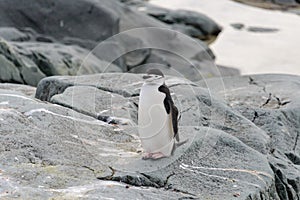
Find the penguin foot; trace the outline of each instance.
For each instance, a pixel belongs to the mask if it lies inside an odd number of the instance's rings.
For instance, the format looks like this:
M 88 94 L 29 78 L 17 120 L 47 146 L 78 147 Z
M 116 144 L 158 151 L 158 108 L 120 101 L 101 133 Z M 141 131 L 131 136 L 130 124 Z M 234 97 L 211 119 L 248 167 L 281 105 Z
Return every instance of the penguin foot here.
M 159 159 L 165 157 L 166 157 L 163 153 L 159 152 L 157 153 L 153 153 L 152 155 L 152 159 Z
M 145 153 L 143 157 L 142 158 L 143 160 L 152 159 L 159 159 L 165 157 L 166 157 L 163 153 L 159 152 L 157 153 Z
M 152 158 L 153 153 L 145 153 L 142 158 L 144 160 L 146 160 Z

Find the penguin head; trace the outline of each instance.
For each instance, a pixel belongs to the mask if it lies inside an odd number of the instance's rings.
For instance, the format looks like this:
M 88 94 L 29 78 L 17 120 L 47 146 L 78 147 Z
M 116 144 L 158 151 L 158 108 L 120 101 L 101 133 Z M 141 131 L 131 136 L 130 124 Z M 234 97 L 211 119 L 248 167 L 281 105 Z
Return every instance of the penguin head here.
M 158 69 L 151 69 L 147 70 L 147 75 L 143 76 L 143 79 L 146 81 L 144 82 L 148 84 L 152 84 L 163 85 L 164 84 L 165 78 L 162 72 Z

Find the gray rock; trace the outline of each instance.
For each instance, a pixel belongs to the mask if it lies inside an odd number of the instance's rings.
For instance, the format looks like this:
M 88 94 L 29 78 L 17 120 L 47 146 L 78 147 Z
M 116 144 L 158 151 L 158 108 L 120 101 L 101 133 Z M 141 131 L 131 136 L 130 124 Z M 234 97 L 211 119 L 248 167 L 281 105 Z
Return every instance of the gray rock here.
M 120 68 L 114 65 L 98 59 L 86 50 L 77 46 L 68 46 L 60 44 L 54 43 L 49 44 L 45 43 L 30 43 L 13 43 L 17 50 L 20 54 L 24 55 L 34 61 L 39 67 L 44 74 L 48 76 L 59 75 L 78 75 L 85 74 L 100 73 L 106 71 L 106 67 L 110 72 L 121 72 Z
M 300 15 L 300 9 L 289 9 L 288 12 L 293 13 L 299 15 Z M 300 2 L 299 1 L 299 3 L 300 3 Z
M 128 30 L 129 28 L 152 27 L 158 28 L 152 28 L 132 30 L 125 32 L 114 37 L 124 50 L 125 58 L 129 71 L 136 73 L 145 72 L 149 63 L 159 65 L 165 69 L 164 73 L 170 75 L 174 75 L 173 71 L 177 71 L 190 80 L 198 80 L 202 78 L 194 71 L 200 71 L 204 77 L 209 76 L 219 76 L 219 73 L 215 73 L 214 60 L 214 56 L 212 52 L 206 44 L 198 40 L 199 44 L 186 38 L 186 33 L 190 36 L 210 42 L 217 36 L 221 29 L 217 24 L 207 17 L 201 14 L 182 11 L 173 11 L 157 7 L 147 3 L 139 1 L 120 1 L 124 4 L 121 9 L 117 5 L 116 10 L 120 16 L 120 30 Z M 169 17 L 175 21 L 171 24 L 159 18 L 160 16 Z M 196 65 L 193 66 L 185 60 L 189 60 L 195 59 Z M 176 31 L 166 31 L 165 28 L 172 29 Z M 123 8 L 127 8 L 125 13 Z M 143 67 L 138 66 L 143 64 Z M 175 56 L 172 54 L 179 54 Z M 187 71 L 193 71 L 190 73 Z M 136 66 L 139 68 L 135 69 Z
M 272 0 L 274 3 L 284 5 L 290 5 L 288 6 L 292 5 L 296 5 L 297 3 L 297 1 L 293 0 Z
M 299 131 L 300 121 L 299 111 L 300 107 L 299 100 L 300 95 L 299 90 L 300 81 L 298 76 L 286 75 L 256 75 L 251 76 L 223 78 L 225 89 L 220 87 L 212 87 L 212 91 L 221 94 L 226 93 L 226 100 L 231 107 L 238 111 L 266 133 L 270 138 L 269 146 L 270 150 L 268 157 L 269 162 L 275 174 L 276 190 L 281 199 L 295 199 L 299 198 L 300 194 L 299 190 L 300 186 L 299 182 L 300 178 L 299 174 L 300 170 L 298 160 L 300 153 Z M 214 79 L 210 79 L 206 84 L 213 85 Z M 199 84 L 205 84 L 203 82 Z
M 280 30 L 276 28 L 271 28 L 259 27 L 251 26 L 247 28 L 247 31 L 252 32 L 268 33 L 277 32 Z
M 45 77 L 45 75 L 33 61 L 27 57 L 19 53 L 15 47 L 10 43 L 0 38 L 0 52 L 2 55 L 1 59 L 3 64 L 1 67 L 2 71 L 3 70 L 7 72 L 1 76 L 1 81 L 18 83 L 22 83 L 32 85 L 37 85 L 37 84 L 41 79 Z
M 246 26 L 244 24 L 240 23 L 233 23 L 229 25 L 233 26 L 232 27 L 238 30 L 240 30 L 244 28 Z
M 122 48 L 119 44 L 119 43 L 112 41 L 105 41 L 101 42 L 101 48 L 97 48 L 99 47 L 97 45 L 92 51 L 92 52 L 94 55 L 102 60 L 107 61 L 112 61 L 113 64 L 119 67 L 120 67 L 123 72 L 127 72 L 128 71 L 127 66 L 128 68 L 128 59 L 127 59 L 123 56 L 122 55 L 123 50 L 119 50 Z
M 155 11 L 151 15 L 140 11 L 142 9 L 116 1 L 104 0 L 99 1 L 93 0 L 81 0 L 75 3 L 71 1 L 58 2 L 54 3 L 49 1 L 37 2 L 16 3 L 13 1 L 4 1 L 0 3 L 0 13 L 12 13 L 9 15 L 1 14 L 0 26 L 11 26 L 16 27 L 20 31 L 16 37 L 21 34 L 28 35 L 31 43 L 42 43 L 33 50 L 42 51 L 42 56 L 39 52 L 30 56 L 38 67 L 32 66 L 34 63 L 30 63 L 30 68 L 38 71 L 36 77 L 39 77 L 29 83 L 32 85 L 36 85 L 41 76 L 58 75 L 73 75 L 78 69 L 78 62 L 69 59 L 59 53 L 56 48 L 51 48 L 59 42 L 70 45 L 78 45 L 93 51 L 90 52 L 102 60 L 115 64 L 120 67 L 123 72 L 132 71 L 137 71 L 132 69 L 139 65 L 148 64 L 148 58 L 152 57 L 149 61 L 156 57 L 165 61 L 158 64 L 165 64 L 175 66 L 172 70 L 176 70 L 181 73 L 186 72 L 185 67 L 190 68 L 190 63 L 182 67 L 183 62 L 171 55 L 172 53 L 177 54 L 187 60 L 195 59 L 196 64 L 193 71 L 198 71 L 201 67 L 203 70 L 203 74 L 211 76 L 220 76 L 214 73 L 215 69 L 211 69 L 214 64 L 214 55 L 207 45 L 199 40 L 199 44 L 193 46 L 193 41 L 184 38 L 188 36 L 178 33 L 177 31 L 193 36 L 199 39 L 210 40 L 218 35 L 220 28 L 217 24 L 207 17 L 201 14 L 184 11 L 175 12 L 152 6 L 149 4 L 146 5 L 153 10 L 163 10 L 165 18 L 171 18 L 173 24 L 166 23 L 153 17 Z M 97 70 L 93 67 L 82 74 L 91 73 L 103 72 L 103 69 Z M 156 50 L 164 50 L 171 51 L 171 54 L 157 55 Z M 91 60 L 85 59 L 84 64 L 90 65 L 95 59 L 90 55 Z M 198 80 L 202 77 L 195 77 L 185 74 L 185 76 L 191 80 Z M 107 72 L 120 72 L 113 67 Z M 53 10 L 58 10 L 55 15 L 52 15 Z M 50 53 L 51 59 L 51 63 L 48 62 Z M 40 10 L 32 14 L 32 10 Z M 69 51 L 77 53 L 77 49 Z M 166 31 L 173 28 L 175 31 Z M 29 84 L 27 79 L 24 83 Z M 29 47 L 30 45 L 19 45 Z M 73 65 L 70 69 L 68 65 Z M 50 49 L 46 48 L 49 44 Z M 28 70 L 25 73 L 30 74 Z M 99 59 L 97 62 L 102 63 Z M 62 61 L 63 58 L 66 62 Z
M 282 75 L 224 78 L 225 90 L 221 81 L 216 78 L 198 82 L 201 87 L 183 78 L 167 76 L 166 84 L 170 87 L 173 98 L 181 113 L 181 119 L 179 124 L 181 141 L 188 139 L 186 143 L 176 148 L 172 157 L 154 161 L 142 159 L 141 147 L 137 135 L 137 128 L 136 124 L 139 89 L 142 83 L 141 75 L 123 73 L 101 74 L 72 77 L 55 76 L 43 79 L 38 85 L 35 96 L 40 100 L 32 98 L 33 89 L 10 84 L 0 85 L 0 183 L 7 199 L 17 196 L 23 199 L 34 194 L 38 198 L 77 198 L 78 195 L 87 199 L 96 199 L 105 188 L 106 197 L 119 199 L 146 198 L 153 199 L 167 197 L 174 199 L 178 198 L 223 199 L 277 199 L 282 198 L 297 199 L 299 195 L 299 144 L 297 140 L 299 117 L 299 100 L 299 77 Z M 250 110 L 261 110 L 270 114 L 257 116 L 254 120 Z M 276 98 L 272 100 L 263 99 L 266 92 L 270 92 L 280 99 L 280 104 Z M 284 110 L 286 117 L 290 120 L 286 120 L 275 110 Z M 289 135 L 280 127 L 279 122 L 287 128 Z M 287 103 L 284 98 L 288 97 L 291 102 Z M 220 98 L 226 93 L 227 99 Z
M 150 46 L 147 42 L 147 36 L 145 35 L 138 37 L 131 36 L 131 34 L 123 34 L 121 33 L 114 38 L 118 41 L 119 46 L 123 47 L 123 51 L 121 55 L 125 54 L 124 57 L 127 67 L 127 71 L 131 69 L 144 63 L 146 59 L 150 56 L 151 52 L 151 51 L 148 47 Z M 102 43 L 101 45 L 101 49 L 105 48 L 106 47 L 102 47 Z
M 2 55 L 0 55 L 0 82 L 10 82 L 19 83 L 23 83 L 23 81 L 18 70 L 12 62 L 7 59 L 7 58 Z
M 115 164 L 111 167 L 115 168 L 115 173 L 111 178 L 98 176 L 98 178 L 124 182 L 128 184 L 138 186 L 163 187 L 195 195 L 199 197 L 221 197 L 216 194 L 209 193 L 204 196 L 200 195 L 196 187 L 203 189 L 200 182 L 196 186 L 194 181 L 200 181 L 197 177 L 192 178 L 194 171 L 187 167 L 190 162 L 195 163 L 197 159 L 190 159 L 190 155 L 197 155 L 194 151 L 198 152 L 197 160 L 202 154 L 204 162 L 207 158 L 206 154 L 210 151 L 212 147 L 218 144 L 219 137 L 224 138 L 231 142 L 234 137 L 227 135 L 219 130 L 223 130 L 244 142 L 238 142 L 251 152 L 256 152 L 260 156 L 252 155 L 257 159 L 263 159 L 254 163 L 265 163 L 263 171 L 267 174 L 264 180 L 267 181 L 268 188 L 273 186 L 270 176 L 272 176 L 272 172 L 264 155 L 258 152 L 267 153 L 268 137 L 245 118 L 228 108 L 221 102 L 215 99 L 211 100 L 208 92 L 203 89 L 196 87 L 190 82 L 186 80 L 172 77 L 168 77 L 167 82 L 172 91 L 176 91 L 176 95 L 174 99 L 182 112 L 182 119 L 180 123 L 182 140 L 189 138 L 189 143 L 185 146 L 179 147 L 172 158 L 154 162 L 147 163 L 141 160 L 131 160 L 127 159 L 127 165 L 121 165 Z M 117 117 L 123 116 L 126 120 L 136 121 L 133 117 L 136 113 L 137 108 L 132 106 L 138 102 L 134 94 L 138 94 L 139 90 L 135 90 L 141 86 L 141 76 L 130 74 L 101 74 L 92 76 L 80 77 L 76 81 L 75 77 L 64 78 L 52 77 L 42 80 L 39 85 L 37 90 L 36 97 L 45 100 L 62 105 L 87 114 L 96 118 L 95 113 L 105 109 L 108 114 L 109 112 L 111 117 L 115 117 L 112 111 L 116 106 L 113 102 L 120 102 L 119 108 L 129 114 L 120 113 Z M 225 177 L 232 173 L 230 169 L 212 169 L 202 162 L 195 166 L 204 166 L 204 177 L 208 176 L 206 180 L 212 184 L 211 187 L 222 184 L 217 180 L 208 180 L 212 177 L 220 179 L 228 194 L 227 198 L 230 199 L 234 193 L 230 185 L 225 186 L 221 176 L 217 171 L 219 170 L 228 173 Z M 113 92 L 120 101 L 116 101 L 112 98 L 112 103 L 107 106 L 106 93 L 98 90 L 108 91 Z M 248 184 L 243 183 L 240 190 L 249 189 L 241 197 L 245 197 L 250 194 L 255 193 L 255 186 L 251 189 Z M 130 126 L 135 126 L 135 123 L 117 124 L 126 131 L 132 130 Z M 92 101 L 86 104 L 77 97 L 82 93 L 86 98 Z M 236 123 L 243 124 L 243 127 L 237 129 L 245 131 L 243 133 L 228 127 L 236 127 Z M 64 85 L 73 85 L 68 87 L 64 91 L 59 90 L 59 81 Z M 177 181 L 182 180 L 183 172 L 186 177 L 186 184 L 184 187 Z M 203 151 L 199 150 L 199 142 L 202 144 L 209 144 Z M 50 94 L 45 94 L 50 88 L 55 91 L 55 85 L 57 85 L 57 91 Z M 209 126 L 220 131 L 214 130 L 206 129 L 198 126 Z M 232 151 L 237 152 L 232 149 L 227 151 L 229 160 L 231 158 Z M 211 169 L 214 174 L 206 175 Z M 234 162 L 240 162 L 239 155 Z M 224 144 L 224 147 L 220 146 L 220 149 L 224 149 L 228 144 Z M 212 139 L 208 136 L 216 134 Z M 135 173 L 136 169 L 139 169 L 139 174 Z M 103 103 L 100 102 L 101 96 L 103 97 Z M 186 165 L 176 164 L 184 162 Z M 172 171 L 179 176 L 172 175 Z M 216 155 L 224 158 L 225 155 Z M 219 160 L 216 158 L 210 158 L 213 160 Z M 213 161 L 207 160 L 208 164 Z M 217 164 L 214 166 L 221 166 L 221 164 Z M 264 165 L 260 164 L 260 169 Z M 241 174 L 246 173 L 241 170 Z M 100 80 L 96 83 L 95 84 L 95 80 Z
M 203 40 L 209 41 L 214 40 L 221 31 L 221 29 L 219 25 L 218 25 L 212 20 L 205 15 L 200 13 L 190 11 L 182 10 L 177 10 L 175 11 L 171 11 L 164 16 L 158 16 L 152 15 L 165 22 L 169 24 L 176 24 L 176 23 L 185 25 L 188 27 L 190 26 L 195 28 L 199 30 L 202 34 L 192 36 Z
M 12 27 L 0 27 L 0 37 L 1 37 L 6 40 L 11 41 L 26 41 L 30 40 L 30 35 L 20 31 L 20 30 L 17 29 Z
M 50 100 L 50 102 L 72 108 L 77 111 L 101 120 L 107 122 L 109 117 L 112 119 L 124 118 L 128 119 L 126 121 L 122 122 L 123 124 L 127 123 L 133 125 L 133 121 L 131 121 L 131 116 L 136 115 L 136 106 L 129 100 L 125 98 L 119 94 L 114 94 L 110 92 L 106 91 L 100 90 L 96 87 L 90 86 L 78 86 L 67 87 L 62 94 L 58 94 L 53 96 Z M 118 122 L 114 121 L 110 121 L 111 124 L 117 124 Z M 136 125 L 137 121 L 138 120 L 134 120 Z M 86 98 L 81 98 L 83 96 Z
M 204 51 L 199 53 L 194 56 L 189 60 L 187 60 L 183 57 L 175 54 L 171 52 L 163 50 L 152 50 L 150 55 L 145 61 L 142 65 L 133 68 L 128 72 L 139 73 L 146 73 L 149 68 L 158 68 L 166 74 L 174 76 L 183 77 L 192 81 L 197 81 L 203 79 L 212 77 L 227 76 L 234 76 L 240 74 L 239 70 L 232 68 L 221 66 L 215 65 L 211 58 L 212 54 L 207 53 L 211 51 Z
M 62 44 L 54 43 L 26 42 L 8 42 L 1 39 L 0 42 L 0 51 L 2 54 L 0 58 L 1 66 L 0 70 L 4 72 L 0 76 L 0 81 L 5 82 L 9 82 L 22 83 L 36 86 L 39 81 L 46 76 L 61 75 L 76 75 L 98 73 L 106 71 L 111 72 L 121 72 L 120 68 L 114 65 L 98 59 L 98 58 L 88 52 L 88 51 L 77 46 L 67 46 Z
M 36 92 L 36 88 L 31 86 L 24 85 L 18 84 L 2 83 L 1 85 L 0 83 L 0 88 L 3 92 L 4 90 L 9 91 L 17 91 L 21 93 L 26 97 L 30 97 L 32 98 L 34 97 Z
M 1 198 L 6 199 L 14 198 L 29 199 L 66 198 L 76 198 L 79 196 L 83 196 L 88 199 L 94 199 L 103 196 L 103 190 L 110 190 L 104 193 L 109 197 L 121 198 L 120 192 L 124 193 L 122 199 L 129 199 L 146 197 L 152 199 L 161 195 L 170 197 L 172 199 L 183 197 L 190 197 L 190 195 L 155 188 L 145 189 L 132 186 L 121 183 L 102 181 L 98 180 L 97 177 L 106 177 L 110 176 L 112 172 L 107 165 L 112 157 L 123 154 L 122 149 L 125 151 L 124 158 L 131 154 L 136 154 L 131 146 L 133 143 L 134 137 L 123 131 L 116 130 L 116 127 L 63 107 L 56 105 L 45 103 L 28 96 L 33 90 L 28 86 L 8 84 L 0 84 L 0 123 L 1 127 L 0 132 L 0 169 Z M 118 154 L 116 147 L 121 151 Z M 99 157 L 92 157 L 96 155 L 102 155 Z M 120 148 L 116 146 L 123 146 Z
M 244 3 L 248 5 L 266 9 L 274 10 L 278 10 L 288 12 L 292 12 L 293 14 L 293 10 L 299 9 L 300 0 L 259 0 L 261 1 L 253 0 L 233 0 L 240 3 Z
M 33 28 L 38 34 L 46 34 L 58 39 L 62 39 L 67 36 L 84 39 L 90 39 L 96 41 L 101 41 L 115 34 L 119 31 L 119 17 L 111 10 L 102 4 L 91 1 L 79 0 L 81 1 L 63 1 L 55 2 L 47 0 L 48 1 L 37 2 L 33 0 L 20 2 L 16 0 L 5 0 L 0 2 L 0 11 L 1 15 L 0 26 L 4 26 L 20 28 L 29 27 Z
M 221 76 L 220 72 L 214 62 L 214 55 L 205 43 L 199 40 L 195 40 L 183 34 L 168 29 L 164 29 L 153 27 L 150 28 L 134 29 L 119 34 L 113 37 L 110 41 L 118 42 L 121 48 L 119 48 L 125 56 L 125 58 L 129 71 L 136 73 L 145 72 L 149 67 L 153 67 L 153 65 L 164 65 L 164 69 L 169 69 L 164 71 L 165 74 L 174 75 L 171 71 L 175 71 L 179 74 L 190 80 L 195 81 L 203 79 L 205 77 L 210 77 Z M 105 51 L 105 45 L 100 44 L 96 50 L 100 52 Z M 112 62 L 115 58 L 111 58 L 108 62 Z

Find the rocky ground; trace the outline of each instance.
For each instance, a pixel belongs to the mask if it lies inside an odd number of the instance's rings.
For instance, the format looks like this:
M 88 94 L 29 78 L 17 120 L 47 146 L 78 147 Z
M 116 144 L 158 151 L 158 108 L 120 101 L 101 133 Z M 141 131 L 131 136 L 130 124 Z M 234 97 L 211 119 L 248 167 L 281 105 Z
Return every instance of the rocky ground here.
M 139 1 L 86 0 L 70 1 L 29 1 L 3 0 L 0 4 L 0 106 L 0 199 L 191 199 L 300 199 L 300 108 L 299 101 L 300 77 L 291 75 L 262 75 L 240 76 L 238 70 L 214 64 L 214 54 L 207 45 L 214 41 L 221 30 L 218 24 L 203 14 L 183 10 L 171 11 Z M 140 87 L 143 83 L 142 75 L 150 66 L 160 68 L 167 76 L 166 84 L 170 87 L 174 101 L 181 113 L 179 125 L 180 139 L 188 141 L 177 147 L 172 157 L 159 160 L 142 160 L 142 151 L 137 130 L 137 113 Z
M 224 78 L 225 89 L 218 78 L 194 83 L 182 78 L 168 77 L 167 84 L 171 89 L 175 102 L 182 114 L 180 125 L 180 135 L 182 140 L 188 139 L 187 143 L 177 148 L 173 157 L 156 161 L 141 160 L 142 154 L 137 134 L 137 108 L 139 89 L 142 83 L 141 75 L 122 73 L 106 74 L 87 75 L 75 77 L 63 77 L 59 76 L 46 78 L 39 83 L 37 89 L 27 86 L 12 84 L 2 84 L 0 96 L 1 144 L 1 179 L 1 197 L 5 199 L 30 199 L 34 195 L 36 199 L 93 199 L 99 197 L 112 197 L 120 199 L 120 193 L 126 198 L 162 199 L 167 197 L 173 199 L 196 198 L 203 199 L 299 199 L 299 160 L 300 145 L 299 140 L 299 93 L 300 77 L 296 76 L 278 75 L 250 76 L 231 78 Z

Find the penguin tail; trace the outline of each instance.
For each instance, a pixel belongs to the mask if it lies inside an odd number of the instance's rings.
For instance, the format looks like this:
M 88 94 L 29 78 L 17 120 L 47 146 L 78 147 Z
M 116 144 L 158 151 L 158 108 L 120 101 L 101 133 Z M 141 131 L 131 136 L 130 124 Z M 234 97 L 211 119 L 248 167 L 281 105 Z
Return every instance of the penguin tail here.
M 177 119 L 178 122 L 181 118 L 181 113 L 179 113 L 179 115 Z

